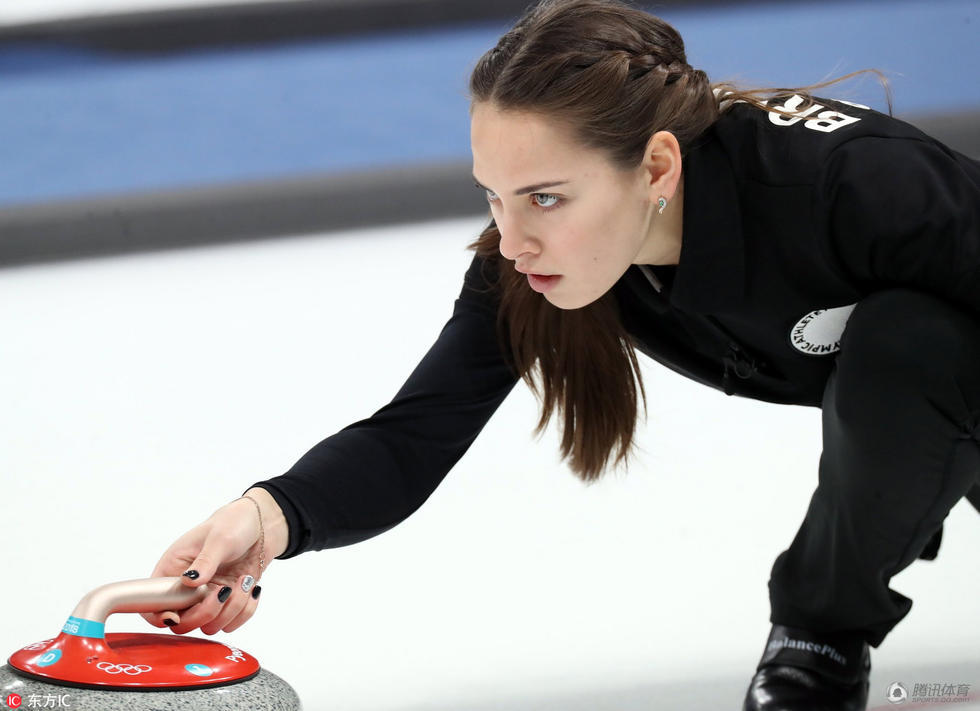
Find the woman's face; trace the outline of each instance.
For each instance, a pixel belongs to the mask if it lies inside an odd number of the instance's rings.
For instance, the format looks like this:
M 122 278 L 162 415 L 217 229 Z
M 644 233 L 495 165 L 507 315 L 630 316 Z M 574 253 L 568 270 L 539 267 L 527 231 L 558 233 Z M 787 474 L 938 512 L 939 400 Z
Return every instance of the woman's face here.
M 606 293 L 633 263 L 641 263 L 653 208 L 643 170 L 626 172 L 617 168 L 599 151 L 581 146 L 567 127 L 537 114 L 499 110 L 491 104 L 479 101 L 472 109 L 471 138 L 474 177 L 481 189 L 485 189 L 492 214 L 501 236 L 500 251 L 505 258 L 514 261 L 517 270 L 528 274 L 529 284 L 556 307 L 573 310 L 589 304 Z

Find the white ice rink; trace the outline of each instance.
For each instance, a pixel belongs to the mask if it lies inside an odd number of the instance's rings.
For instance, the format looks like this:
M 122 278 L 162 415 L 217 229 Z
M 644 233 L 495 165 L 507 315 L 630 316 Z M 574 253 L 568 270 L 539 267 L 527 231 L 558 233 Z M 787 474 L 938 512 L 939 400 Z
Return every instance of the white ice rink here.
M 365 543 L 275 562 L 263 579 L 263 601 L 254 620 L 228 637 L 296 687 L 308 711 L 408 711 L 738 709 L 769 629 L 766 582 L 773 559 L 794 537 L 815 484 L 820 445 L 819 410 L 732 399 L 643 361 L 651 415 L 640 437 L 644 451 L 630 469 L 587 488 L 558 462 L 555 429 L 535 443 L 536 404 L 524 385 L 517 387 L 458 466 L 417 514 L 394 529 Z M 370 231 L 0 270 L 0 407 L 4 584 L 0 647 L 3 658 L 28 643 L 52 637 L 84 593 L 106 582 L 146 576 L 171 541 L 258 480 L 280 474 L 317 441 L 385 404 L 436 336 L 451 310 L 470 256 L 464 247 L 482 227 L 480 218 Z M 871 708 L 887 708 L 884 689 L 891 683 L 966 683 L 980 693 L 980 516 L 964 500 L 951 512 L 938 561 L 916 563 L 893 580 L 892 587 L 915 599 L 913 610 L 873 655 Z M 109 631 L 155 631 L 133 614 L 111 618 Z M 951 708 L 980 708 L 977 700 Z

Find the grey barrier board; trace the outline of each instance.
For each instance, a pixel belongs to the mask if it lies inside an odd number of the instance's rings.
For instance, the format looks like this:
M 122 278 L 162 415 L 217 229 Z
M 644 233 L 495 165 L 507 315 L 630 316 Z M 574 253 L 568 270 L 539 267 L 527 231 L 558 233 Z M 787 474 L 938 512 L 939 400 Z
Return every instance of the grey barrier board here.
M 34 205 L 0 209 L 0 267 L 249 240 L 477 214 L 486 208 L 486 202 L 473 186 L 469 162 L 442 165 L 409 167 L 344 175 L 283 180 Z
M 329 176 L 291 179 L 22 206 L 0 209 L 0 268 L 78 258 L 169 249 L 421 221 L 486 213 L 485 199 L 473 186 L 469 160 L 435 165 L 410 166 Z M 909 119 L 912 123 L 958 151 L 980 160 L 980 111 Z
M 415 28 L 430 28 L 467 22 L 498 21 L 509 24 L 521 14 L 534 0 L 338 0 L 287 0 L 283 2 L 232 3 L 220 5 L 110 14 L 0 26 L 0 42 L 54 42 L 97 49 L 143 53 L 178 51 L 200 47 L 223 47 L 339 36 L 392 30 L 402 32 Z M 750 0 L 666 0 L 654 4 L 638 3 L 660 11 L 674 7 L 746 4 Z M 753 4 L 769 2 L 785 4 L 788 0 L 754 0 Z

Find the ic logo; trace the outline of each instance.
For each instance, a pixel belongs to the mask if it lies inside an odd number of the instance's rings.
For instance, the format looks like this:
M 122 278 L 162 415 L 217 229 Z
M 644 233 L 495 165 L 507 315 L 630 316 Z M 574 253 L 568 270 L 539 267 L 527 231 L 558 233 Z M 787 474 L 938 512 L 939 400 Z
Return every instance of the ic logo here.
M 15 693 L 11 693 L 6 697 L 5 702 L 9 708 L 16 709 L 20 707 L 22 702 L 22 699 L 20 695 Z

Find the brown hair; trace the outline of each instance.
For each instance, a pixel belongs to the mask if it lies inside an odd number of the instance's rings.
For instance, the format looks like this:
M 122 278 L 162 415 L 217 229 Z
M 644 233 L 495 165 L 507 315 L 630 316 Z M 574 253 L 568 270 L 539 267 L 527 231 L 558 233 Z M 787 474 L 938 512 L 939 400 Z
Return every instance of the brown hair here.
M 623 171 L 639 166 L 650 135 L 663 129 L 674 134 L 684 156 L 692 143 L 738 100 L 784 115 L 786 111 L 768 106 L 765 99 L 782 94 L 800 94 L 806 101 L 796 112 L 813 105 L 811 91 L 851 76 L 800 89 L 739 89 L 731 83 L 711 84 L 706 74 L 688 65 L 681 35 L 666 22 L 619 0 L 544 0 L 532 8 L 477 62 L 470 79 L 471 102 L 491 102 L 499 109 L 533 111 L 569 125 L 583 145 L 603 151 Z M 536 432 L 541 432 L 557 411 L 563 421 L 561 452 L 575 473 L 586 482 L 597 480 L 608 463 L 625 463 L 633 444 L 640 399 L 646 409 L 646 398 L 634 348 L 619 316 L 612 292 L 575 311 L 558 309 L 529 287 L 523 275 L 507 267 L 499 251 L 500 235 L 493 220 L 470 247 L 495 266 L 499 296 L 498 328 L 517 372 L 541 400 L 542 410 Z

